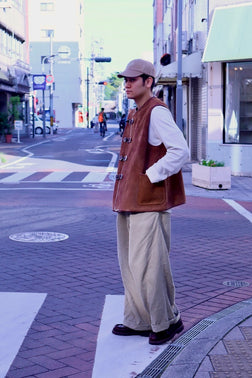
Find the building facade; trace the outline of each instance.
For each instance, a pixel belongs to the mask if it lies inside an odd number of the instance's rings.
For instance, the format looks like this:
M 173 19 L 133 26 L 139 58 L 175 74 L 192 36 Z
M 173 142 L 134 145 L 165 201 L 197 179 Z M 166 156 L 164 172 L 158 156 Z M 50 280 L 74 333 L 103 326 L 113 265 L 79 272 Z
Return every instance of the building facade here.
M 178 37 L 181 38 L 182 81 L 183 99 L 182 109 L 183 119 L 182 128 L 189 145 L 192 160 L 198 161 L 205 158 L 222 161 L 231 168 L 233 175 L 243 175 L 252 176 L 252 167 L 251 163 L 252 153 L 252 84 L 251 69 L 252 62 L 251 33 L 249 29 L 252 6 L 251 1 L 237 0 L 181 0 L 182 6 L 182 30 L 178 31 L 178 0 L 155 0 L 153 4 L 154 12 L 154 61 L 157 72 L 157 94 L 168 104 L 176 119 L 176 95 L 178 72 Z
M 84 0 L 73 0 L 70 2 L 64 2 L 60 0 L 31 0 L 29 4 L 30 55 L 31 70 L 34 75 L 43 73 L 48 75 L 49 84 L 45 93 L 45 109 L 53 108 L 53 113 L 56 121 L 61 128 L 81 127 L 84 125 L 83 106 L 85 100 L 84 89 L 86 77 L 84 62 Z M 42 91 L 37 91 L 35 95 L 37 99 L 36 111 L 41 111 L 43 106 Z
M 10 115 L 9 111 L 10 109 L 12 99 L 15 98 L 18 103 L 18 118 L 23 120 L 27 130 L 27 124 L 29 117 L 29 88 L 30 90 L 29 79 L 30 70 L 29 61 L 29 46 L 27 22 L 27 18 L 28 0 L 0 0 L 0 86 L 0 113 Z

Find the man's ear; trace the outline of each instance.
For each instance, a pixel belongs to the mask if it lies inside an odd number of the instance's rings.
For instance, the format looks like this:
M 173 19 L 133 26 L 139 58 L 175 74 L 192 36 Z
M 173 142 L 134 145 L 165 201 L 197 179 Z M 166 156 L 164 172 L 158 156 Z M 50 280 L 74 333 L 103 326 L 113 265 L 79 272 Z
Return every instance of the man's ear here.
M 153 82 L 153 78 L 152 77 L 148 77 L 146 80 L 146 86 L 149 88 L 151 88 Z

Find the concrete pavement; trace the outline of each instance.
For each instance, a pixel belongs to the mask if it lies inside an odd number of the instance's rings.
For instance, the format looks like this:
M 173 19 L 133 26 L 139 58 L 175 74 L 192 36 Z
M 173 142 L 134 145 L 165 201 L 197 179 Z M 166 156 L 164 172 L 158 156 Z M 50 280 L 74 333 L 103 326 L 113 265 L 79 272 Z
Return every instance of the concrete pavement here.
M 36 377 L 45 378 L 68 377 L 92 377 L 97 337 L 106 295 L 123 296 L 123 291 L 116 255 L 115 216 L 111 211 L 111 192 L 101 192 L 90 195 L 81 193 L 74 194 L 80 205 L 73 203 L 69 193 L 58 194 L 57 204 L 45 195 L 39 204 L 28 207 L 28 199 L 24 196 L 9 204 L 7 192 L 0 200 L 0 211 L 2 226 L 0 233 L 1 251 L 0 275 L 1 279 L 1 292 L 46 293 L 46 298 L 35 318 L 15 358 L 6 377 L 11 378 Z M 252 178 L 242 177 L 233 177 L 231 190 L 213 191 L 195 187 L 191 184 L 190 164 L 185 168 L 184 177 L 188 203 L 173 210 L 172 223 L 172 247 L 171 260 L 177 292 L 177 303 L 181 311 L 185 327 L 185 333 L 157 351 L 148 351 L 143 370 L 131 370 L 131 377 L 170 377 L 174 378 L 239 377 L 251 377 L 252 294 L 251 265 L 251 223 L 252 201 Z M 21 243 L 9 240 L 10 233 L 28 231 L 41 229 L 67 233 L 70 239 L 57 243 Z M 124 373 L 114 376 L 112 364 L 106 371 L 103 364 L 103 378 L 122 378 Z M 106 350 L 113 360 L 113 344 L 105 344 Z M 134 339 L 129 339 L 126 346 L 133 350 L 135 346 Z M 43 212 L 42 219 L 36 220 L 37 211 Z M 127 352 L 122 345 L 121 358 L 125 358 Z M 150 363 L 148 353 L 156 354 Z M 148 344 L 146 339 L 141 338 L 138 342 Z M 114 144 L 121 140 L 115 135 Z M 27 220 L 20 224 L 17 219 Z

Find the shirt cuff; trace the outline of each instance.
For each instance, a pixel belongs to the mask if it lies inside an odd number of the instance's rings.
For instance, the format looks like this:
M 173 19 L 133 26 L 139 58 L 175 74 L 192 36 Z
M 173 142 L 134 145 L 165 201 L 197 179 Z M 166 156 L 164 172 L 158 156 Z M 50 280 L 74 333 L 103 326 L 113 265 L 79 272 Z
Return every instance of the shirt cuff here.
M 154 164 L 153 166 L 149 167 L 146 171 L 146 175 L 147 175 L 151 183 L 155 183 L 160 181 L 160 176 L 155 168 Z

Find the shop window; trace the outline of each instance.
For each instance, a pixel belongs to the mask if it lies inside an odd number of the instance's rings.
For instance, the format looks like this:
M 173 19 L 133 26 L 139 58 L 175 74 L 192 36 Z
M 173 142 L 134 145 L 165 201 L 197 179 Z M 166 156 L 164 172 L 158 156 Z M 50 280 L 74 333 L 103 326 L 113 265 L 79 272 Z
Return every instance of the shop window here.
M 41 2 L 40 5 L 40 10 L 44 12 L 44 11 L 46 12 L 50 12 L 54 11 L 54 3 L 52 2 Z
M 226 99 L 225 104 L 225 143 L 252 144 L 252 62 L 238 62 L 234 63 L 227 63 L 226 68 L 226 82 L 225 95 Z

